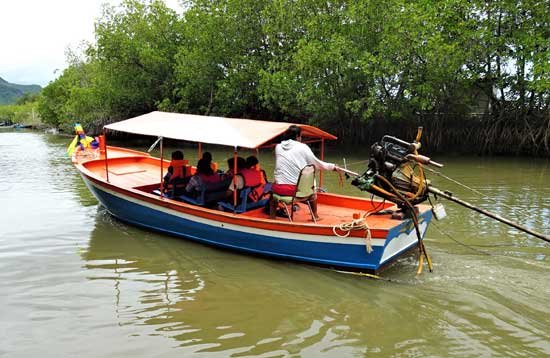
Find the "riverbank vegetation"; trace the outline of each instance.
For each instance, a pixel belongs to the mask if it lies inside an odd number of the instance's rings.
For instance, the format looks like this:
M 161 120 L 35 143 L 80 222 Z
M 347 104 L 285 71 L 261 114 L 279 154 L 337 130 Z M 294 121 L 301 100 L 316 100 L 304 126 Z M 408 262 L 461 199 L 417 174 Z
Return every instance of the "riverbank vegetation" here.
M 38 93 L 27 93 L 16 100 L 14 104 L 8 104 L 0 105 L 0 125 L 7 125 L 17 124 L 36 127 L 43 125 L 37 110 L 39 95 Z
M 547 1 L 415 0 L 362 1 L 274 0 L 185 0 L 185 11 L 180 15 L 159 1 L 126 0 L 118 8 L 106 7 L 96 24 L 95 41 L 80 54 L 69 54 L 70 66 L 42 91 L 39 109 L 44 122 L 69 130 L 73 122 L 80 121 L 91 131 L 98 131 L 105 123 L 156 110 L 312 123 L 337 134 L 345 144 L 367 146 L 387 132 L 411 140 L 418 125 L 426 127 L 424 142 L 429 151 L 450 150 L 483 153 L 550 155 L 550 19 Z

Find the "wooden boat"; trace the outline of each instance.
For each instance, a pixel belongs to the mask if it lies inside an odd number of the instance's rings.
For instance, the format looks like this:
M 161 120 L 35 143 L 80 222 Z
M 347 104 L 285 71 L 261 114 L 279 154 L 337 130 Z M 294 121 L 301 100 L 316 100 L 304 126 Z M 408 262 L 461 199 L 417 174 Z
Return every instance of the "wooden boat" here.
M 262 207 L 239 213 L 203 207 L 175 199 L 171 199 L 158 194 L 162 176 L 167 170 L 169 162 L 140 151 L 104 145 L 100 151 L 94 155 L 73 157 L 73 161 L 90 191 L 111 214 L 121 220 L 137 226 L 219 247 L 249 253 L 354 271 L 377 272 L 408 250 L 418 245 L 419 241 L 412 219 L 391 215 L 398 209 L 393 203 L 329 193 L 318 193 L 318 212 L 323 220 L 313 223 L 307 209 L 296 211 L 293 222 L 281 216 L 271 220 Z M 260 148 L 272 145 L 273 139 L 285 132 L 292 123 L 284 123 L 158 112 L 147 114 L 105 126 L 106 131 L 116 131 L 160 137 L 162 158 L 162 138 L 168 138 L 203 143 L 225 145 L 234 148 L 235 156 L 239 148 Z M 302 135 L 308 142 L 329 140 L 337 138 L 315 127 L 297 124 L 302 128 Z M 433 213 L 428 205 L 417 205 L 418 212 L 419 232 L 423 238 Z M 344 226 L 359 218 L 362 225 L 350 231 L 341 231 Z

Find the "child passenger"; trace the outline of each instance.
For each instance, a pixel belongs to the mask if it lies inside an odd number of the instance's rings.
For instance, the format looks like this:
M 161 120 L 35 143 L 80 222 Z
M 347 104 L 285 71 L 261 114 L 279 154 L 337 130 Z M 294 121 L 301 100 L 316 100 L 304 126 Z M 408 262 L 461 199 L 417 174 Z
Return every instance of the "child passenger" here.
M 233 177 L 234 173 L 234 158 L 229 158 L 230 159 L 227 159 L 228 170 L 224 174 L 228 177 Z M 242 157 L 238 156 L 240 157 L 237 157 L 237 174 L 238 172 L 239 174 L 242 169 L 246 168 L 246 160 Z
M 177 150 L 171 153 L 171 161 L 166 174 L 163 180 L 163 188 L 165 191 L 171 188 L 174 189 L 174 194 L 177 194 L 175 189 L 184 182 L 187 175 L 187 160 L 184 160 L 184 156 L 183 151 Z

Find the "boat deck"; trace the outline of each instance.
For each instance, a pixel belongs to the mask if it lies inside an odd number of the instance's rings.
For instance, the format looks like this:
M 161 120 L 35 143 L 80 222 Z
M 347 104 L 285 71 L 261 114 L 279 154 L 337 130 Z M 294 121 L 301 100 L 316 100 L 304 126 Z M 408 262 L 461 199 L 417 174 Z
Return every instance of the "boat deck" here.
M 160 159 L 149 156 L 145 153 L 128 150 L 122 148 L 108 147 L 108 163 L 109 183 L 119 187 L 137 190 L 150 194 L 160 187 L 161 175 L 159 168 Z M 316 223 L 321 226 L 333 226 L 351 222 L 355 218 L 361 217 L 368 212 L 393 207 L 392 203 L 383 203 L 363 198 L 350 197 L 318 193 L 318 213 L 320 220 Z M 367 225 L 384 230 L 396 226 L 396 220 L 391 219 L 391 214 L 378 214 L 367 218 Z M 106 179 L 105 163 L 103 156 L 98 159 L 96 155 L 95 160 L 84 160 L 83 162 L 86 168 L 102 179 Z M 309 209 L 305 203 L 299 203 L 294 214 L 294 223 L 313 224 Z M 238 215 L 254 218 L 268 219 L 269 215 L 261 208 L 257 208 Z M 289 222 L 287 217 L 277 216 L 275 220 Z M 167 169 L 170 163 L 165 160 L 163 174 Z M 183 202 L 174 200 L 174 202 L 183 204 Z
M 321 219 L 317 221 L 317 224 L 325 226 L 326 225 L 331 226 L 340 225 L 345 223 L 349 223 L 357 217 L 367 214 L 367 208 L 359 208 L 361 207 L 351 208 L 343 207 L 323 202 L 323 197 L 319 194 L 318 207 L 318 215 Z M 386 214 L 378 214 L 367 219 L 367 224 L 378 229 L 389 229 L 396 225 L 396 220 L 391 219 L 391 213 Z M 295 223 L 313 223 L 311 215 L 307 206 L 305 203 L 299 203 L 297 209 L 294 213 L 293 219 Z M 263 209 L 256 209 L 240 214 L 251 217 L 268 219 L 268 216 Z M 289 218 L 277 216 L 275 220 L 289 221 Z
M 114 185 L 129 188 L 134 188 L 159 184 L 162 178 L 159 166 L 160 159 L 151 157 L 139 152 L 117 148 L 113 148 L 109 147 L 108 154 L 108 164 L 109 182 Z M 85 161 L 85 167 L 104 180 L 107 176 L 105 168 L 104 155 L 99 156 L 92 161 Z M 169 164 L 166 160 L 162 162 L 164 166 L 163 174 L 165 174 Z

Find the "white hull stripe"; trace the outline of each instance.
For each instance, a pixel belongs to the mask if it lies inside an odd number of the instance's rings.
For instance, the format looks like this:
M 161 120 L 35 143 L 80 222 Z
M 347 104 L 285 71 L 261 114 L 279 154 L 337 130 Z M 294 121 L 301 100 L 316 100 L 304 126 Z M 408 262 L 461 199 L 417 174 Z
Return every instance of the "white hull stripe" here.
M 404 251 L 413 246 L 418 242 L 418 240 L 415 229 L 408 234 L 404 233 L 399 234 L 396 238 L 392 239 L 384 250 L 380 263 L 381 264 L 388 260 L 392 258 L 397 254 Z M 428 225 L 427 222 L 422 222 L 419 226 L 422 238 Z
M 158 211 L 201 224 L 219 228 L 223 230 L 225 229 L 240 232 L 244 234 L 250 233 L 263 236 L 274 237 L 283 239 L 316 242 L 336 244 L 355 245 L 366 245 L 366 239 L 354 237 L 341 238 L 334 236 L 313 235 L 280 231 L 274 236 L 274 230 L 269 230 L 246 226 L 237 225 L 229 223 L 216 221 L 193 215 L 184 213 L 168 208 L 137 199 L 95 184 L 93 181 L 89 180 L 83 175 L 84 181 L 93 186 L 98 190 L 105 192 L 120 199 Z M 383 239 L 371 239 L 371 246 L 384 246 L 386 241 Z

